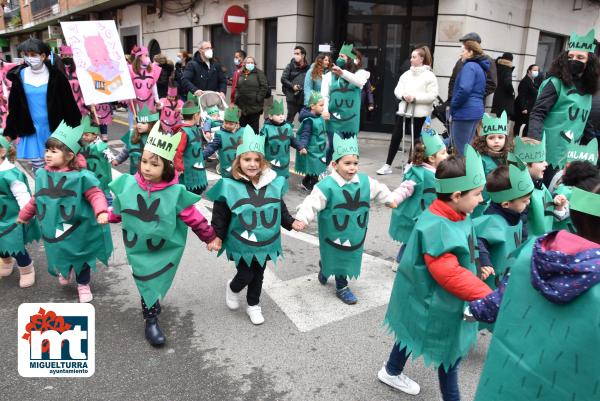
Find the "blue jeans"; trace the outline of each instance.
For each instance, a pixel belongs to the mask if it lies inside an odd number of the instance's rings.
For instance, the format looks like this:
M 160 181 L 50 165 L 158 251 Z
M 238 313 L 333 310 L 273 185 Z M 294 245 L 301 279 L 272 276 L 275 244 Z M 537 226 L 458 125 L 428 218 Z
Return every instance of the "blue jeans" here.
M 101 136 L 102 135 L 107 135 L 108 133 L 108 126 L 105 124 L 100 124 L 99 127 Z
M 451 140 L 457 154 L 463 157 L 465 145 L 471 143 L 476 132 L 476 128 L 481 120 L 453 120 L 450 127 L 450 132 Z
M 458 373 L 460 361 L 460 357 L 455 364 L 449 368 L 447 372 L 445 371 L 443 366 L 438 367 L 438 375 L 440 390 L 442 394 L 443 401 L 460 401 L 460 395 L 458 385 Z M 410 354 L 406 354 L 406 347 L 400 350 L 398 344 L 394 344 L 388 360 L 385 366 L 386 370 L 389 375 L 396 376 L 402 372 Z
M 396 262 L 399 263 L 400 263 L 402 257 L 406 246 L 406 244 L 403 244 L 401 245 L 396 257 Z
M 27 251 L 23 251 L 25 252 L 20 252 L 15 255 L 11 255 L 7 253 L 4 253 L 0 254 L 0 258 L 5 258 L 14 257 L 16 260 L 18 268 L 19 267 L 25 267 L 29 266 L 32 262 L 32 261 Z

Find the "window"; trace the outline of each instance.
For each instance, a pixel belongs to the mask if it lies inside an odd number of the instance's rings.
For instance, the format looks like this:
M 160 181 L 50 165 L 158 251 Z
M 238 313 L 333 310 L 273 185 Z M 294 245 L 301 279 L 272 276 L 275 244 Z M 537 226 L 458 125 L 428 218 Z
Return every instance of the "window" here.
M 149 44 L 149 50 L 148 48 L 150 60 L 153 60 L 154 56 L 159 54 L 161 53 L 161 49 L 159 43 L 154 39 L 152 39 Z
M 241 43 L 241 35 L 233 35 L 226 32 L 222 25 L 211 25 L 211 42 L 213 49 L 214 56 L 222 67 L 227 78 L 231 78 L 236 68 L 233 61 L 234 55 L 237 50 L 240 49 Z
M 264 57 L 264 70 L 267 78 L 268 84 L 270 88 L 275 88 L 277 80 L 276 77 L 277 45 L 277 19 L 267 19 L 265 22 L 265 37 L 264 44 L 265 42 Z
M 565 37 L 560 36 L 547 33 L 540 33 L 536 58 L 536 64 L 540 66 L 540 69 L 544 72 L 548 72 L 552 63 L 564 49 Z

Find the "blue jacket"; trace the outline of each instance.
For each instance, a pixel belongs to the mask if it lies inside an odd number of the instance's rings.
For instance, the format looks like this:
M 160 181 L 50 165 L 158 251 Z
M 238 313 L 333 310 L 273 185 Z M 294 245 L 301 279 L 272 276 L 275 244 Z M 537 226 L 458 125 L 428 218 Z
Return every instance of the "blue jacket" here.
M 310 98 L 311 91 L 315 91 L 320 92 L 321 88 L 322 79 L 320 78 L 316 80 L 312 80 L 312 71 L 314 66 L 314 62 L 310 67 L 305 76 L 304 85 L 304 105 L 308 107 L 308 102 Z
M 481 119 L 484 113 L 484 102 L 486 83 L 486 72 L 490 67 L 490 61 L 485 57 L 477 57 L 479 58 L 468 59 L 458 75 L 454 85 L 451 103 L 451 115 L 454 120 L 477 120 Z

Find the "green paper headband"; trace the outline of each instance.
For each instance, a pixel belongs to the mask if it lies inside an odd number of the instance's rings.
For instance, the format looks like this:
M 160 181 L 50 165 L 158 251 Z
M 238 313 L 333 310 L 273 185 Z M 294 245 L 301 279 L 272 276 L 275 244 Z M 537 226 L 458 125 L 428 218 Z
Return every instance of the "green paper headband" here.
M 465 145 L 465 153 L 466 175 L 458 177 L 440 179 L 437 177 L 435 183 L 436 193 L 450 193 L 467 191 L 485 185 L 485 174 L 482 163 L 481 156 L 475 151 L 471 145 Z
M 353 44 L 346 44 L 344 43 L 341 48 L 339 54 L 343 54 L 353 60 L 356 59 L 356 55 L 352 52 L 353 48 Z
M 502 191 L 492 192 L 488 191 L 490 198 L 493 202 L 500 203 L 520 198 L 532 192 L 534 188 L 534 184 L 532 180 L 526 165 L 520 160 L 516 158 L 516 163 L 509 164 L 509 178 L 511 187 Z
M 309 107 L 314 105 L 318 103 L 323 97 L 320 92 L 312 90 L 309 98 L 308 105 Z
M 254 152 L 262 154 L 264 157 L 265 153 L 264 149 L 265 139 L 265 135 L 256 134 L 250 125 L 245 125 L 242 135 L 242 143 L 237 146 L 236 153 L 236 157 L 248 152 Z
M 92 123 L 91 119 L 89 115 L 87 115 L 82 118 L 81 122 L 82 130 L 83 133 L 91 133 L 96 134 L 96 135 L 100 133 L 100 128 L 97 126 L 93 126 Z
M 497 118 L 485 113 L 483 117 L 482 126 L 482 130 L 481 134 L 484 136 L 495 134 L 507 135 L 508 131 L 508 127 L 506 111 L 503 111 L 502 115 Z
M 583 190 L 577 187 L 573 187 L 571 196 L 570 201 L 570 209 L 598 217 L 600 217 L 600 194 L 597 194 Z
M 178 145 L 181 139 L 181 132 L 174 135 L 164 134 L 159 130 L 161 124 L 155 124 L 148 136 L 144 149 L 165 159 L 171 161 L 174 159 Z
M 66 124 L 63 120 L 52 134 L 50 137 L 55 139 L 61 142 L 74 153 L 76 154 L 80 151 L 81 147 L 79 141 L 83 133 L 83 127 L 80 125 L 76 127 L 71 127 Z
M 351 137 L 344 139 L 338 135 L 334 133 L 333 140 L 333 144 L 334 150 L 332 160 L 336 161 L 344 156 L 349 155 L 354 155 L 359 156 L 359 149 L 356 136 Z
M 8 151 L 10 148 L 10 143 L 1 133 L 0 135 L 0 146 Z
M 514 152 L 508 154 L 508 161 L 512 162 L 516 162 L 515 156 L 523 162 L 528 163 L 542 162 L 546 160 L 546 147 L 545 132 L 539 144 L 528 144 L 524 142 L 520 137 L 516 137 L 515 140 Z
M 198 97 L 193 94 L 192 92 L 188 92 L 186 100 L 191 101 L 198 105 Z
M 137 122 L 143 123 L 147 123 L 157 121 L 160 119 L 160 113 L 156 112 L 150 110 L 147 105 L 144 105 L 142 109 L 137 111 Z
M 569 163 L 575 161 L 586 161 L 591 163 L 596 164 L 598 160 L 598 142 L 596 138 L 595 138 L 586 145 L 579 145 L 575 143 L 570 143 L 567 148 L 566 162 Z
M 183 107 L 181 110 L 181 114 L 184 115 L 192 115 L 200 112 L 200 109 L 198 105 L 196 105 L 192 107 Z
M 425 150 L 425 158 L 433 155 L 445 148 L 445 143 L 444 145 L 443 139 L 431 126 L 431 119 L 429 115 L 425 121 L 421 133 L 421 139 L 423 143 Z
M 573 32 L 569 39 L 568 46 L 568 50 L 578 50 L 593 53 L 595 52 L 595 29 L 591 29 L 585 36 L 580 36 Z
M 269 115 L 280 115 L 285 114 L 284 111 L 283 100 L 274 100 L 272 105 L 268 112 Z
M 239 121 L 239 109 L 237 106 L 233 105 L 226 109 L 224 113 L 224 121 L 234 122 L 238 123 Z
M 219 109 L 218 107 L 213 105 L 214 106 L 207 107 L 206 110 L 206 114 L 209 115 L 219 113 Z

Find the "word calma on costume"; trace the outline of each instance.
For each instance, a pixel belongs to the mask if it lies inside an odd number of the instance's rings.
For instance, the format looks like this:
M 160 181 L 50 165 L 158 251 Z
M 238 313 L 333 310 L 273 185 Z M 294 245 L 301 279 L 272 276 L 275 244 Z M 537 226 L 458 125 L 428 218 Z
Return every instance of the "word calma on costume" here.
M 93 305 L 86 303 L 75 304 L 69 303 L 24 303 L 19 306 L 18 313 L 18 370 L 20 375 L 24 377 L 89 377 L 93 375 L 95 370 L 95 311 Z

